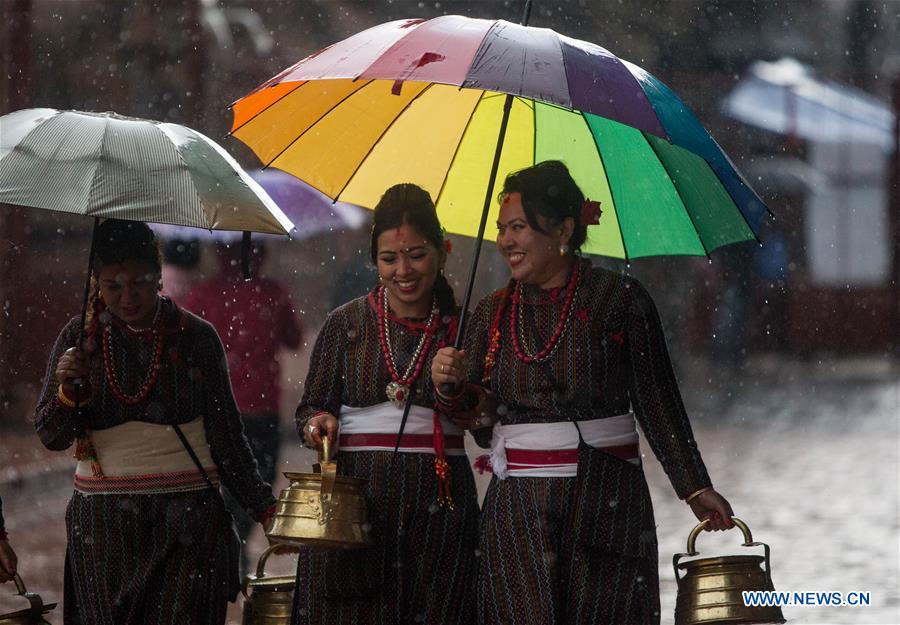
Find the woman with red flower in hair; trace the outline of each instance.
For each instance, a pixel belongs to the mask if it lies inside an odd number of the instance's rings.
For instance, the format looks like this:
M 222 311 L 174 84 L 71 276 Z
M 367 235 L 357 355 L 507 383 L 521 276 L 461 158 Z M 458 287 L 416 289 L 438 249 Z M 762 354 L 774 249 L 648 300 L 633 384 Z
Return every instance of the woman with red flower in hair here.
M 713 530 L 731 526 L 729 503 L 713 490 L 680 398 L 656 309 L 646 289 L 633 278 L 595 267 L 576 253 L 586 240 L 588 224 L 599 223 L 599 204 L 586 199 L 561 161 L 546 161 L 507 176 L 500 198 L 497 245 L 512 274 L 507 287 L 484 298 L 475 309 L 463 351 L 443 348 L 432 362 L 432 378 L 437 390 L 448 384 L 459 391 L 437 395 L 448 411 L 472 414 L 474 389 L 489 389 L 496 402 L 496 416 L 477 412 L 468 421 L 481 445 L 490 441 L 491 455 L 475 465 L 494 472 L 482 510 L 478 596 L 479 623 L 494 625 L 650 624 L 659 622 L 656 533 L 649 494 L 641 466 L 636 423 L 640 423 L 650 446 L 665 469 L 678 496 L 687 501 L 698 518 L 709 518 Z

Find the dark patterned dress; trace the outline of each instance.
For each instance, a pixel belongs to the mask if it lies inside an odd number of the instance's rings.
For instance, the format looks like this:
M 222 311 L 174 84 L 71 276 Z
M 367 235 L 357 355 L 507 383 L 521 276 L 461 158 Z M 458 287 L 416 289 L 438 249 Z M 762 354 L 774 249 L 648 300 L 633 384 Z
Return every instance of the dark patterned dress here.
M 238 583 L 238 552 L 231 519 L 218 493 L 205 489 L 193 492 L 157 494 L 74 494 L 65 513 L 68 537 L 65 576 L 65 625 L 219 625 L 225 622 L 226 601 L 235 599 Z M 35 412 L 35 428 L 45 446 L 53 450 L 67 450 L 86 427 L 98 431 L 135 420 L 155 424 L 185 424 L 202 415 L 205 433 L 221 481 L 254 518 L 260 518 L 274 502 L 269 486 L 262 481 L 242 430 L 241 420 L 232 395 L 224 352 L 217 334 L 209 324 L 165 299 L 161 302 L 163 349 L 160 375 L 145 401 L 132 406 L 121 403 L 108 387 L 103 371 L 103 358 L 99 352 L 91 360 L 91 398 L 81 417 L 57 399 L 56 365 L 63 352 L 77 343 L 80 323 L 77 318 L 68 323 L 57 340 L 50 357 L 42 395 Z M 117 379 L 126 393 L 134 393 L 141 385 L 152 356 L 150 340 L 111 320 Z
M 576 477 L 493 477 L 482 509 L 478 598 L 479 622 L 492 625 L 625 625 L 659 623 L 656 537 L 651 504 L 641 468 L 602 453 L 596 492 L 591 494 L 604 517 L 604 537 L 589 536 L 572 520 Z M 656 309 L 647 291 L 634 279 L 591 266 L 588 260 L 579 259 L 581 274 L 567 328 L 546 364 L 525 364 L 517 358 L 511 341 L 508 304 L 500 323 L 501 335 L 489 384 L 499 403 L 500 421 L 503 425 L 601 419 L 633 411 L 652 449 L 666 471 L 679 498 L 710 484 L 679 394 Z M 522 325 L 526 352 L 533 355 L 546 344 L 560 318 L 566 289 L 545 291 L 527 284 L 523 289 Z M 481 381 L 491 325 L 507 292 L 503 289 L 480 301 L 466 336 L 471 382 Z M 481 430 L 477 439 L 484 445 L 487 432 Z
M 438 489 L 433 454 L 374 451 L 353 451 L 337 455 L 338 474 L 365 478 L 371 542 L 367 549 L 343 552 L 304 551 L 300 552 L 292 624 L 297 625 L 402 625 L 411 624 L 470 625 L 474 620 L 478 505 L 474 480 L 465 456 L 446 456 L 451 468 L 451 490 L 456 509 L 436 505 Z M 298 433 L 319 410 L 339 416 L 341 406 L 372 406 L 386 401 L 385 386 L 391 381 L 380 346 L 373 296 L 353 300 L 330 313 L 317 339 L 310 363 L 304 396 L 296 412 Z M 402 369 L 410 361 L 425 324 L 393 318 L 389 322 L 395 361 Z M 447 324 L 443 323 L 431 346 L 414 391 L 413 404 L 428 407 L 434 406 L 429 365 L 436 350 L 446 342 Z

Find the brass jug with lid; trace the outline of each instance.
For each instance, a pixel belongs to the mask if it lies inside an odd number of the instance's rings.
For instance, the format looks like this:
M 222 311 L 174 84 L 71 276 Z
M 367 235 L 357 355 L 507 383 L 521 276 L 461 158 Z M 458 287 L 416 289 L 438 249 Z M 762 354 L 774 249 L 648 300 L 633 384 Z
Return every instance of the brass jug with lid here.
M 266 535 L 274 542 L 320 548 L 351 549 L 368 547 L 369 542 L 364 487 L 365 479 L 336 475 L 337 464 L 331 458 L 330 444 L 326 436 L 323 440 L 323 455 L 315 473 L 283 473 L 292 483 L 279 494 L 272 527 Z
M 242 625 L 290 625 L 293 595 L 295 588 L 295 576 L 266 576 L 265 567 L 268 557 L 277 549 L 279 545 L 272 545 L 264 551 L 259 560 L 255 575 L 249 575 L 243 580 L 242 591 L 244 598 L 242 621 Z
M 29 607 L 27 608 L 4 614 L 0 614 L 0 625 L 50 625 L 42 616 L 52 611 L 56 607 L 56 603 L 44 604 L 42 598 L 36 593 L 28 592 L 24 583 L 20 576 L 17 573 L 14 577 L 17 594 L 28 601 Z
M 676 554 L 672 559 L 678 586 L 675 614 L 675 625 L 692 625 L 726 623 L 754 624 L 765 623 L 785 623 L 780 606 L 745 606 L 742 591 L 774 591 L 771 578 L 770 549 L 766 543 L 753 542 L 749 527 L 738 518 L 732 516 L 732 521 L 741 529 L 744 539 L 743 547 L 763 546 L 765 555 L 733 555 L 699 559 L 678 563 L 681 558 L 699 555 L 695 548 L 696 538 L 709 522 L 705 520 L 694 527 L 688 538 L 687 553 Z

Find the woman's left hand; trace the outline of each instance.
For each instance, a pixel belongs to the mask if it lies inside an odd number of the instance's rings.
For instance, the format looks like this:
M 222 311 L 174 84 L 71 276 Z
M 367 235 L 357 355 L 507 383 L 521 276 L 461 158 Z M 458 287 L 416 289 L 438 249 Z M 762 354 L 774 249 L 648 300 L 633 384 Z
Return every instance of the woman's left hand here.
M 698 495 L 688 504 L 698 520 L 702 521 L 708 518 L 710 521 L 705 529 L 708 531 L 717 531 L 726 530 L 735 526 L 731 519 L 733 512 L 731 506 L 727 500 L 715 490 L 711 489 Z

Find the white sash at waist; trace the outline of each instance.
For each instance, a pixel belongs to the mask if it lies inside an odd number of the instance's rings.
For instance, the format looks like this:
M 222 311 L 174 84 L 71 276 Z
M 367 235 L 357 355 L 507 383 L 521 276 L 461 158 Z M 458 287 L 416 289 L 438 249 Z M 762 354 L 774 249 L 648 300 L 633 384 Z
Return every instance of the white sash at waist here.
M 536 464 L 527 468 L 508 469 L 506 450 L 577 450 L 579 443 L 578 431 L 572 421 L 563 422 L 505 425 L 499 423 L 494 426 L 491 446 L 490 461 L 493 473 L 501 480 L 508 476 L 519 477 L 574 477 L 577 473 L 577 462 L 544 464 Z M 582 437 L 589 446 L 600 448 L 633 445 L 639 443 L 633 412 L 617 416 L 578 422 Z M 634 464 L 640 464 L 640 457 L 627 459 Z
M 393 451 L 395 439 L 400 427 L 403 411 L 391 402 L 382 403 L 363 407 L 342 406 L 339 415 L 339 436 L 361 434 L 390 435 L 394 438 L 388 445 L 356 445 L 344 449 L 344 451 Z M 404 436 L 431 437 L 434 433 L 433 410 L 422 406 L 412 405 L 410 409 L 404 429 Z M 442 417 L 441 425 L 444 436 L 462 436 L 465 432 L 456 425 Z M 409 446 L 401 445 L 398 451 L 413 453 L 434 453 L 433 443 L 426 446 L 420 445 Z M 448 445 L 446 449 L 446 455 L 465 455 L 465 449 Z
M 95 451 L 102 475 L 95 477 L 90 460 L 78 460 L 75 472 L 75 488 L 84 494 L 107 493 L 150 493 L 179 492 L 207 488 L 206 483 L 172 426 L 135 421 L 131 421 L 110 428 L 90 431 L 90 441 Z M 218 474 L 206 436 L 202 416 L 179 426 L 213 483 L 218 483 Z

